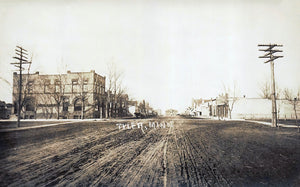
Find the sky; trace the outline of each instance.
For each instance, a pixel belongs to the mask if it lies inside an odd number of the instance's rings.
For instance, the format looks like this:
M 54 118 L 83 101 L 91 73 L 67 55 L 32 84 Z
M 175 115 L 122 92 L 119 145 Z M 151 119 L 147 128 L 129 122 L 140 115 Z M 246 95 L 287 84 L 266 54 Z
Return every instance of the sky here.
M 239 95 L 249 97 L 259 97 L 260 86 L 271 78 L 269 64 L 264 64 L 264 59 L 258 59 L 265 53 L 258 51 L 257 44 L 271 43 L 282 44 L 283 58 L 275 60 L 275 76 L 278 87 L 293 89 L 296 93 L 300 88 L 300 55 L 299 51 L 300 41 L 300 0 L 224 0 L 188 0 L 184 1 L 174 0 L 142 0 L 136 1 L 104 0 L 100 1 L 46 0 L 41 1 L 33 0 L 0 0 L 0 99 L 11 103 L 12 97 L 12 75 L 16 68 L 11 65 L 15 51 L 16 45 L 21 46 L 27 50 L 32 60 L 31 72 L 38 71 L 42 74 L 64 73 L 68 70 L 75 71 L 87 71 L 94 70 L 101 75 L 107 76 L 107 64 L 113 62 L 123 74 L 123 83 L 131 98 L 139 100 L 144 99 L 150 103 L 154 108 L 164 110 L 171 108 L 182 111 L 191 104 L 192 98 L 214 98 L 224 91 L 224 86 L 232 89 L 234 82 L 237 86 Z

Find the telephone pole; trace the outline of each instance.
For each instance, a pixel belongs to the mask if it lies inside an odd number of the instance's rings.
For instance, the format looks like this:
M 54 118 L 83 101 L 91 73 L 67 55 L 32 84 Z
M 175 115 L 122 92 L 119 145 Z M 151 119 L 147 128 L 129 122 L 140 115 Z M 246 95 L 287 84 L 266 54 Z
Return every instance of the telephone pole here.
M 274 54 L 278 52 L 282 52 L 282 50 L 275 49 L 275 47 L 281 47 L 284 45 L 272 44 L 258 44 L 258 47 L 264 47 L 264 49 L 259 49 L 259 51 L 263 51 L 267 53 L 266 54 L 262 56 L 259 56 L 259 58 L 269 58 L 265 63 L 269 63 L 270 61 L 271 71 L 271 86 L 272 92 L 271 96 L 272 102 L 272 125 L 273 127 L 277 127 L 277 118 L 276 99 L 275 86 L 274 67 L 274 60 L 278 59 L 276 58 L 281 58 L 284 56 L 275 56 Z
M 18 108 L 17 112 L 18 118 L 17 123 L 17 127 L 20 127 L 20 117 L 22 106 L 21 107 L 22 103 L 22 70 L 24 70 L 25 69 L 21 66 L 24 64 L 30 64 L 32 63 L 28 61 L 27 54 L 28 56 L 27 50 L 26 50 L 19 46 L 16 46 L 15 52 L 16 56 L 12 58 L 19 60 L 19 62 L 11 63 L 13 65 L 19 69 L 19 82 L 18 80 L 19 88 L 19 93 L 18 98 L 19 96 L 18 103 Z

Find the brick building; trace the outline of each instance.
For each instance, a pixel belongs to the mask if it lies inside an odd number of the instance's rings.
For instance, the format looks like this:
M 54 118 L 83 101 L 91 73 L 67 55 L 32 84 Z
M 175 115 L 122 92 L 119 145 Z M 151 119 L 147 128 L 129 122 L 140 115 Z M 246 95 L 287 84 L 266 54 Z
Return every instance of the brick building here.
M 120 118 L 130 116 L 129 109 L 130 104 L 129 103 L 129 98 L 127 94 L 122 94 L 118 95 L 110 94 L 110 100 L 107 104 L 107 117 Z
M 106 106 L 105 77 L 97 74 L 93 70 L 89 72 L 73 72 L 69 71 L 65 74 L 49 75 L 42 75 L 37 72 L 33 74 L 22 74 L 22 95 L 21 104 L 22 108 L 21 113 L 21 118 L 47 118 L 45 119 L 54 118 L 66 119 L 95 118 L 102 118 L 106 117 Z M 14 73 L 13 78 L 13 98 L 14 112 L 16 115 L 17 111 L 19 92 L 19 74 Z

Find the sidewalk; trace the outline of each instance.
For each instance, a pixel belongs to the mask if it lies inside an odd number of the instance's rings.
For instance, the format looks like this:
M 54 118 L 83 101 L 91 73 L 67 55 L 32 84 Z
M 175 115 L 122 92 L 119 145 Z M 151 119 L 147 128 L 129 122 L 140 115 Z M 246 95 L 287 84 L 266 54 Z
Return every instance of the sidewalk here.
M 56 120 L 50 119 L 52 120 L 46 119 L 25 119 L 21 120 L 21 123 L 24 122 L 47 122 L 48 120 L 49 124 L 38 125 L 34 125 L 25 127 L 14 127 L 4 128 L 0 129 L 0 132 L 9 132 L 25 130 L 39 128 L 55 126 L 59 125 L 75 123 L 82 122 L 88 122 L 86 121 L 93 122 L 125 122 L 132 119 L 124 119 L 120 118 L 118 119 L 112 118 L 108 119 L 106 118 L 98 119 L 100 118 L 97 118 L 93 119 L 64 119 Z M 0 123 L 3 122 L 16 122 L 16 120 L 1 120 Z
M 49 124 L 39 125 L 24 127 L 16 127 L 8 128 L 0 129 L 0 132 L 7 132 L 18 131 L 37 128 L 47 127 L 59 125 L 72 123 L 79 122 L 77 121 L 64 121 L 66 122 L 58 123 L 54 123 L 50 124 L 52 123 Z
M 270 122 L 257 121 L 251 120 L 244 120 L 244 121 L 257 123 L 265 125 L 272 126 L 272 123 Z M 289 128 L 298 128 L 298 126 L 294 125 L 287 125 L 278 123 L 277 125 L 280 127 Z
M 272 123 L 271 122 L 259 121 L 253 120 L 237 119 L 233 119 L 225 118 L 222 120 L 229 121 L 243 121 L 256 123 L 265 125 L 270 126 L 272 126 Z M 289 125 L 278 123 L 277 122 L 278 127 L 291 128 L 298 128 L 298 126 L 294 125 Z

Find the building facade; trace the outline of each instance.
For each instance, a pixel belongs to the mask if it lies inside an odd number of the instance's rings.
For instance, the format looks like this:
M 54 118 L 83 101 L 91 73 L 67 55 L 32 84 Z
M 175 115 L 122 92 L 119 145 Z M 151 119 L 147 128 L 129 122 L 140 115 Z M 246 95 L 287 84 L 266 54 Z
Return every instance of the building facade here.
M 98 74 L 93 70 L 89 72 L 73 72 L 69 71 L 65 74 L 49 75 L 42 75 L 37 72 L 33 74 L 23 74 L 22 77 L 21 118 L 28 119 L 42 118 L 49 119 L 53 118 L 62 119 L 72 119 L 95 118 L 102 118 L 106 117 L 106 106 L 105 77 Z M 13 100 L 14 112 L 16 115 L 17 111 L 19 98 L 19 74 L 15 73 L 13 75 Z
M 271 119 L 272 117 L 272 102 L 270 99 L 254 98 L 238 98 L 235 103 L 232 112 L 232 118 L 241 119 Z M 278 119 L 295 119 L 296 117 L 293 105 L 294 104 L 289 101 L 284 99 L 278 99 L 277 101 L 276 99 L 277 111 L 277 115 Z M 300 115 L 300 102 L 298 102 L 296 106 L 296 111 L 298 118 Z
M 5 102 L 0 100 L 0 119 L 9 119 L 12 111 L 12 104 L 9 104 Z
M 127 94 L 122 94 L 118 95 L 110 94 L 110 98 L 108 102 L 107 103 L 107 115 L 108 117 L 119 118 L 130 116 L 129 107 L 129 98 Z
M 233 98 L 221 95 L 215 99 L 207 100 L 202 100 L 202 102 L 197 104 L 198 105 L 193 105 L 192 109 L 194 116 L 207 117 L 216 117 L 220 119 L 225 118 L 230 118 L 230 108 L 231 110 L 231 117 L 234 119 L 272 119 L 272 102 L 270 99 L 254 98 L 244 98 L 246 97 Z M 296 117 L 294 107 L 292 102 L 287 100 L 281 99 L 276 100 L 277 105 L 277 109 L 278 119 L 295 119 Z M 298 102 L 296 106 L 296 111 L 298 118 L 300 115 L 300 102 Z

